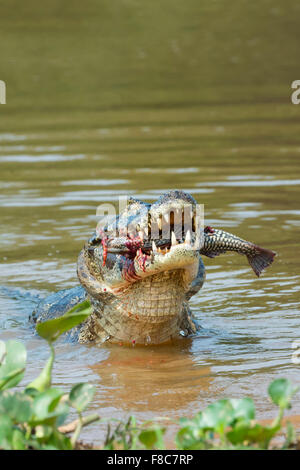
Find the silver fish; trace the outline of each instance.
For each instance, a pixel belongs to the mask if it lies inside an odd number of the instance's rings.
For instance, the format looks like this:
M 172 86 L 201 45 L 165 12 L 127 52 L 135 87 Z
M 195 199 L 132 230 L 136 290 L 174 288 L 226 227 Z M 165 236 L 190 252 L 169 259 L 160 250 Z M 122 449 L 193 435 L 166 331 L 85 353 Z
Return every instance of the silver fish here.
M 211 258 L 212 258 L 228 251 L 232 251 L 241 254 L 246 255 L 249 263 L 255 274 L 259 277 L 262 271 L 270 265 L 273 261 L 276 253 L 270 250 L 261 247 L 248 241 L 242 239 L 228 232 L 210 227 L 206 227 L 204 230 L 204 243 L 199 253 Z

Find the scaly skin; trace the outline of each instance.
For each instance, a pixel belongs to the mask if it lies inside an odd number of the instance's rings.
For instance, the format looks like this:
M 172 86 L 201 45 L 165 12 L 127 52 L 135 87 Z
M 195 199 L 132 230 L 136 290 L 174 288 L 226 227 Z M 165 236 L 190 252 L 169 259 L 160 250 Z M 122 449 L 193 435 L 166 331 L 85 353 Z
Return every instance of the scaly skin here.
M 164 343 L 178 337 L 195 333 L 199 327 L 188 306 L 188 299 L 200 290 L 205 279 L 205 270 L 200 254 L 212 257 L 229 250 L 246 255 L 255 273 L 259 276 L 262 270 L 272 263 L 275 253 L 264 249 L 224 231 L 206 227 L 204 230 L 198 222 L 196 201 L 188 194 L 181 191 L 170 191 L 159 198 L 157 202 L 151 205 L 132 199 L 126 209 L 109 225 L 102 229 L 98 229 L 80 253 L 77 266 L 78 278 L 84 290 L 77 293 L 80 298 L 87 294 L 93 306 L 93 314 L 76 330 L 80 342 L 92 341 L 97 343 L 106 341 L 139 344 L 157 344 Z M 49 303 L 46 299 L 37 313 L 37 322 L 45 319 Z M 66 310 L 65 306 L 60 309 L 58 304 L 58 314 L 63 314 Z

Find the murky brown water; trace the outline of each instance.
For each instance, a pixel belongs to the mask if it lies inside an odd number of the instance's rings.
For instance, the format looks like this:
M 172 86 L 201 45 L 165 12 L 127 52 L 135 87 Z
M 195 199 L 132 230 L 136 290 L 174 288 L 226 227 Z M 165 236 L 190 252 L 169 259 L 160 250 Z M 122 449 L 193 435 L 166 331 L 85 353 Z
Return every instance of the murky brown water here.
M 256 279 L 243 257 L 228 254 L 212 260 L 206 258 L 207 280 L 202 290 L 190 302 L 203 328 L 196 339 L 185 339 L 171 346 L 136 348 L 129 349 L 116 346 L 93 347 L 59 342 L 53 381 L 66 389 L 81 380 L 96 384 L 97 391 L 92 408 L 107 418 L 125 418 L 132 413 L 140 420 L 158 416 L 176 417 L 192 414 L 217 398 L 248 396 L 255 398 L 260 418 L 274 417 L 274 408 L 266 399 L 268 383 L 274 378 L 287 377 L 299 384 L 300 365 L 292 364 L 292 341 L 299 339 L 299 258 L 298 253 L 300 218 L 300 107 L 290 103 L 290 83 L 298 78 L 299 6 L 296 2 L 264 1 L 257 5 L 247 1 L 220 2 L 203 1 L 150 3 L 130 1 L 74 2 L 45 1 L 42 5 L 32 0 L 25 4 L 15 1 L 2 8 L 0 27 L 1 79 L 7 82 L 7 104 L 0 106 L 0 288 L 0 339 L 16 338 L 24 341 L 29 351 L 26 381 L 37 375 L 49 353 L 43 342 L 32 334 L 27 318 L 38 298 L 56 290 L 76 285 L 76 258 L 84 242 L 96 225 L 96 206 L 102 202 L 117 202 L 118 195 L 129 194 L 151 201 L 167 189 L 185 189 L 205 206 L 206 223 L 229 231 L 278 252 L 277 260 L 261 279 Z M 95 424 L 83 432 L 85 439 L 101 442 L 105 426 Z M 300 395 L 294 399 L 293 413 L 300 413 Z

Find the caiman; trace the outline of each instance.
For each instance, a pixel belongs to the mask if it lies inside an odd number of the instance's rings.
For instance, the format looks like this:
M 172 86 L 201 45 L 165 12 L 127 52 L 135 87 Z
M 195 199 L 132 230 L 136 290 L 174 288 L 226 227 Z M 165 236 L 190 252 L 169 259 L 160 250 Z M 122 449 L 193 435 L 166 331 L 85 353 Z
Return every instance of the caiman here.
M 229 251 L 245 255 L 254 272 L 257 276 L 272 263 L 276 253 L 240 238 L 228 232 L 207 226 L 201 228 L 197 214 L 197 203 L 191 195 L 182 191 L 174 190 L 162 195 L 155 203 L 151 204 L 132 198 L 122 213 L 102 229 L 98 229 L 85 245 L 78 258 L 77 271 L 81 286 L 61 291 L 48 297 L 40 303 L 32 318 L 38 322 L 59 316 L 65 313 L 72 307 L 88 298 L 93 308 L 93 312 L 86 321 L 71 331 L 71 337 L 81 342 L 89 342 L 102 343 L 106 341 L 137 344 L 160 344 L 182 336 L 194 334 L 200 328 L 188 305 L 188 300 L 200 290 L 205 279 L 205 269 L 201 256 L 213 257 Z

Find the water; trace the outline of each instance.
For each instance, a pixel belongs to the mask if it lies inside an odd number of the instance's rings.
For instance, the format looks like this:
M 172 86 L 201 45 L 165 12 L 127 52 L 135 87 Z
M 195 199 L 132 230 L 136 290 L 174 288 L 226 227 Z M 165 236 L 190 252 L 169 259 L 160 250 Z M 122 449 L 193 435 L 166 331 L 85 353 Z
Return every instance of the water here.
M 244 257 L 232 254 L 204 260 L 208 277 L 203 288 L 190 302 L 203 329 L 195 339 L 184 338 L 172 346 L 123 348 L 117 345 L 91 346 L 58 342 L 53 382 L 67 390 L 77 382 L 88 381 L 96 385 L 97 391 L 91 408 L 105 418 L 126 418 L 132 413 L 140 420 L 161 416 L 172 419 L 192 414 L 218 398 L 250 396 L 255 399 L 259 418 L 272 418 L 276 411 L 267 398 L 267 385 L 275 378 L 286 377 L 299 384 L 299 365 L 292 363 L 292 343 L 299 338 L 299 260 L 297 255 L 300 221 L 300 166 L 299 107 L 290 104 L 291 82 L 298 78 L 299 5 L 292 1 L 232 2 L 229 9 L 226 1 L 182 2 L 171 0 L 158 4 L 125 0 L 61 4 L 58 0 L 39 2 L 31 0 L 15 8 L 16 1 L 3 6 L 0 21 L 1 79 L 7 83 L 7 105 L 0 105 L 0 339 L 21 339 L 28 348 L 28 365 L 24 384 L 35 377 L 48 355 L 47 346 L 34 335 L 26 319 L 39 298 L 59 289 L 76 286 L 76 257 L 96 226 L 96 207 L 103 202 L 117 203 L 119 195 L 127 194 L 151 201 L 168 189 L 185 189 L 205 206 L 206 223 L 229 231 L 278 252 L 275 262 L 260 279 L 256 279 Z M 106 425 L 95 424 L 83 431 L 84 440 L 102 442 Z M 293 401 L 292 414 L 300 414 L 299 394 Z

